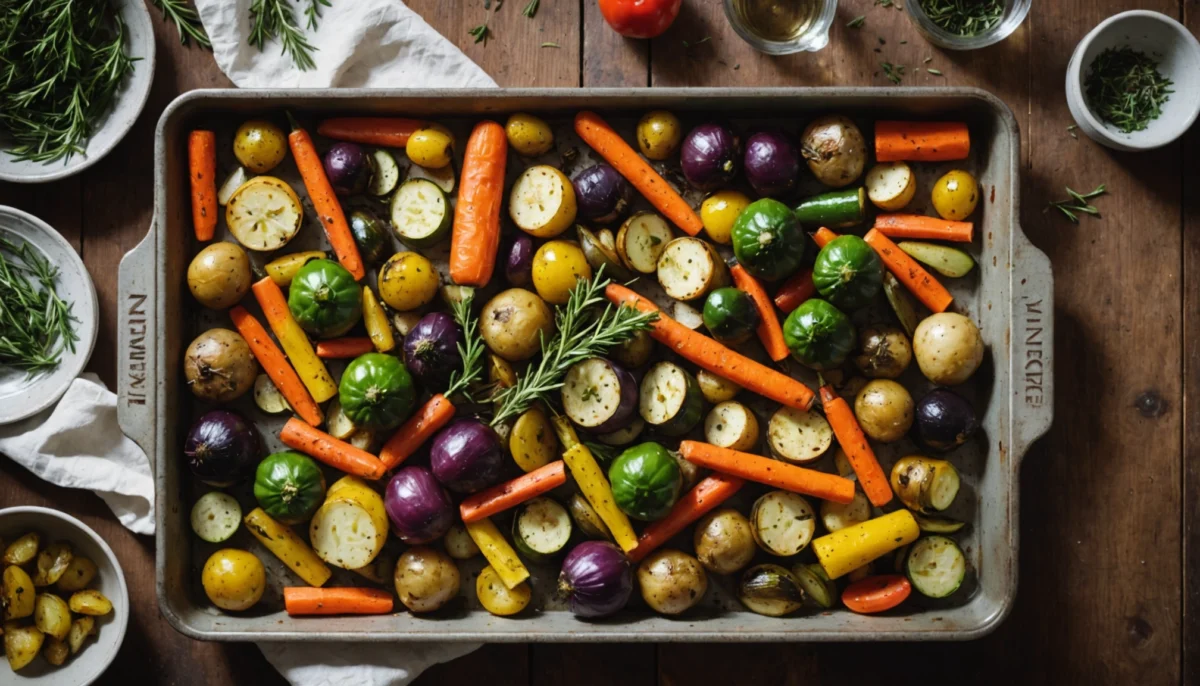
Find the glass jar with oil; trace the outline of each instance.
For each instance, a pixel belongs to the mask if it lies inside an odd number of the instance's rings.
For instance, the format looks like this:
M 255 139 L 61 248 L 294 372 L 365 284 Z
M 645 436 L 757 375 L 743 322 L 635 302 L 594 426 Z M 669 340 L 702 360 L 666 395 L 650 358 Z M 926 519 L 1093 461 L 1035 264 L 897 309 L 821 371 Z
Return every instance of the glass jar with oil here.
M 837 0 L 724 0 L 725 12 L 730 23 L 742 39 L 761 52 L 778 55 L 806 51 L 817 51 L 826 46 L 829 40 L 828 34 L 836 13 Z

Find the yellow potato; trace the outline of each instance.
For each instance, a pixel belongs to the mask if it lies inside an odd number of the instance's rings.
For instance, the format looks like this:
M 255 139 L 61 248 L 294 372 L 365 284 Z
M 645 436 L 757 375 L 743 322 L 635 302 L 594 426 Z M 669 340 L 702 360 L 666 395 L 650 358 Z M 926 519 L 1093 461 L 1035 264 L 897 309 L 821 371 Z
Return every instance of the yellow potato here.
M 88 558 L 76 554 L 71 561 L 64 573 L 57 581 L 57 589 L 63 592 L 72 593 L 84 589 L 97 574 L 97 566 Z
M 454 138 L 449 130 L 439 124 L 429 124 L 412 133 L 406 145 L 406 152 L 411 161 L 419 166 L 431 169 L 441 169 L 450 164 L 453 158 Z
M 35 575 L 33 579 L 35 586 L 42 587 L 54 584 L 64 575 L 74 556 L 69 543 L 63 542 L 57 542 L 49 546 L 38 555 Z
M 16 671 L 28 665 L 38 654 L 45 640 L 45 635 L 34 626 L 23 626 L 15 622 L 5 623 L 3 636 L 6 657 L 12 670 Z
M 517 113 L 508 118 L 505 129 L 509 145 L 519 154 L 525 156 L 536 156 L 544 154 L 552 148 L 554 141 L 552 129 L 545 121 L 535 116 L 524 113 Z
M 34 616 L 35 626 L 42 632 L 59 640 L 66 639 L 71 626 L 71 615 L 67 603 L 57 596 L 52 594 L 44 593 L 36 596 Z
M 480 314 L 480 333 L 488 348 L 497 355 L 511 362 L 519 362 L 530 358 L 540 352 L 540 339 L 544 337 L 548 340 L 554 333 L 555 324 L 551 310 L 542 299 L 532 292 L 517 287 L 501 292 L 485 304 Z
M 37 533 L 30 532 L 13 541 L 7 548 L 3 558 L 3 562 L 8 565 L 23 565 L 33 560 L 37 554 L 40 543 L 40 539 Z
M 20 567 L 14 565 L 6 568 L 3 573 L 3 583 L 2 604 L 5 608 L 4 617 L 7 620 L 26 618 L 33 614 L 35 603 L 35 588 L 32 580 L 26 572 Z
M 499 616 L 509 616 L 519 613 L 527 607 L 531 599 L 531 589 L 528 582 L 523 582 L 510 590 L 501 579 L 495 569 L 489 565 L 480 572 L 476 582 L 476 593 L 481 605 L 491 614 Z
M 432 263 L 421 254 L 413 252 L 399 252 L 392 256 L 379 271 L 378 280 L 378 288 L 380 296 L 387 305 L 395 310 L 404 311 L 414 310 L 430 303 L 437 294 L 440 278 Z
M 261 562 L 257 557 L 247 551 L 235 549 L 222 549 L 210 556 L 204 566 L 202 573 L 202 584 L 209 599 L 218 607 L 225 610 L 236 611 L 246 610 L 255 605 L 262 597 L 266 584 L 265 571 Z
M 973 213 L 977 206 L 979 195 L 979 186 L 976 180 L 969 172 L 962 170 L 952 170 L 941 177 L 935 184 L 932 191 L 932 203 L 935 209 L 943 219 L 959 221 L 963 220 Z
M 682 137 L 682 129 L 681 124 L 677 116 L 667 110 L 656 110 L 646 113 L 639 121 L 636 132 L 636 137 L 639 149 L 648 158 L 652 160 L 666 160 L 679 147 Z
M 284 159 L 288 146 L 286 136 L 280 127 L 269 121 L 251 120 L 241 124 L 234 137 L 234 155 L 242 165 L 254 173 L 263 174 L 274 168 Z
M 542 245 L 535 254 L 532 269 L 534 287 L 538 293 L 546 302 L 557 305 L 565 304 L 568 300 L 570 293 L 579 279 L 589 280 L 592 276 L 592 271 L 581 248 L 573 241 L 552 240 Z
M 67 640 L 68 646 L 72 655 L 78 652 L 87 638 L 94 633 L 95 625 L 95 618 L 88 616 L 82 616 L 74 619 L 69 630 Z
M 732 190 L 723 190 L 712 194 L 702 202 L 700 212 L 701 221 L 710 239 L 719 244 L 726 245 L 731 244 L 731 233 L 733 225 L 737 217 L 751 202 L 745 194 Z
M 42 653 L 48 663 L 54 666 L 61 666 L 66 660 L 69 655 L 69 651 L 68 644 L 61 639 L 48 636 L 45 641 Z
M 509 449 L 514 461 L 526 473 L 546 465 L 558 457 L 558 442 L 553 429 L 545 413 L 538 406 L 528 410 L 519 417 L 513 427 L 509 440 Z
M 458 595 L 460 584 L 460 575 L 456 565 L 450 557 L 440 551 L 428 547 L 418 546 L 408 550 L 398 559 L 394 573 L 394 586 L 399 599 L 413 613 L 430 612 L 438 609 Z
M 103 616 L 112 612 L 113 607 L 111 602 L 99 591 L 88 589 L 73 594 L 67 602 L 72 613 L 94 616 Z
M 933 315 L 921 321 L 914 333 L 913 342 L 914 355 L 922 373 L 933 383 L 941 385 L 956 385 L 965 382 L 978 368 L 983 360 L 984 346 L 980 332 L 974 322 L 959 313 L 946 312 Z
M 198 302 L 205 307 L 212 309 L 226 309 L 236 304 L 250 290 L 252 275 L 249 260 L 245 251 L 239 245 L 222 241 L 207 246 L 195 256 L 188 267 L 187 282 L 189 289 Z

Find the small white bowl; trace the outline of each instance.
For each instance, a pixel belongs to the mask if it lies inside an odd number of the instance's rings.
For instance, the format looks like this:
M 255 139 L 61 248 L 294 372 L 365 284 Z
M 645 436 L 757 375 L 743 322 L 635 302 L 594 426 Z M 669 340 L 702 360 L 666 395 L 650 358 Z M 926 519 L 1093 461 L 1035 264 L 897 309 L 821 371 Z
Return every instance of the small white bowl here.
M 8 684 L 17 683 L 30 686 L 86 686 L 96 681 L 113 661 L 123 643 L 129 616 L 129 601 L 126 583 L 120 564 L 110 547 L 91 528 L 72 516 L 45 507 L 25 506 L 0 509 L 0 538 L 8 542 L 30 531 L 38 532 L 44 543 L 63 540 L 71 544 L 73 551 L 86 556 L 98 566 L 97 574 L 90 587 L 99 591 L 112 602 L 113 612 L 108 616 L 97 618 L 95 636 L 88 638 L 78 653 L 69 657 L 62 666 L 55 667 L 40 656 L 14 676 L 6 661 L 0 660 L 0 683 Z
M 1101 23 L 1082 40 L 1075 50 L 1067 69 L 1066 84 L 1067 101 L 1073 117 L 1080 130 L 1097 142 L 1114 149 L 1126 151 L 1148 150 L 1164 146 L 1176 140 L 1188 130 L 1200 114 L 1200 41 L 1175 19 L 1160 13 L 1142 10 L 1133 10 L 1114 15 Z M 1098 119 L 1087 106 L 1084 81 L 1094 59 L 1105 49 L 1127 46 L 1160 60 L 1158 71 L 1173 82 L 1172 93 L 1163 107 L 1160 117 L 1150 122 L 1145 130 L 1124 134 L 1117 128 Z

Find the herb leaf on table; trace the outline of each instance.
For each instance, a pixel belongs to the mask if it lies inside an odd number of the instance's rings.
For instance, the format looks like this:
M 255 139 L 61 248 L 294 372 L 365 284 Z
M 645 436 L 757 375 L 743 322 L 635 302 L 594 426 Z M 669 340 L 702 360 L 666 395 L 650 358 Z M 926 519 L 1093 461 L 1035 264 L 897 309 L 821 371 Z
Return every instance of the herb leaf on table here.
M 1090 199 L 1106 194 L 1106 186 L 1102 184 L 1088 194 L 1082 194 L 1066 186 L 1066 191 L 1070 197 L 1065 200 L 1049 202 L 1045 212 L 1052 208 L 1057 209 L 1061 212 L 1073 223 L 1079 223 L 1079 214 L 1088 214 L 1100 218 L 1100 210 L 1090 203 Z
M 152 0 L 154 6 L 160 9 L 166 20 L 174 24 L 180 36 L 180 44 L 187 45 L 190 39 L 195 41 L 198 45 L 211 49 L 211 43 L 195 9 L 188 5 L 186 0 Z

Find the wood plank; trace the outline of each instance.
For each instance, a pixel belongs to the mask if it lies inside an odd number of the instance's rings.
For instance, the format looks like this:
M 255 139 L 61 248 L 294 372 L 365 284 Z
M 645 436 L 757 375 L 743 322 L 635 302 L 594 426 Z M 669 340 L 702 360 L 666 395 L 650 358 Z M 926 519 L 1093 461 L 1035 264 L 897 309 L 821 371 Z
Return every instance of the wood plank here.
M 499 686 L 524 686 L 530 683 L 532 666 L 529 658 L 530 650 L 529 646 L 510 644 L 488 644 L 474 652 L 450 662 L 431 667 L 412 683 L 416 686 L 431 686 L 439 684 L 485 684 Z
M 609 27 L 600 12 L 599 3 L 588 0 L 581 0 L 584 7 L 584 19 L 582 35 L 583 45 L 583 60 L 581 84 L 586 87 L 642 87 L 650 85 L 650 41 L 624 38 Z
M 656 683 L 655 666 L 655 645 L 648 643 L 631 644 L 541 644 L 532 646 L 533 671 L 530 686 L 557 686 L 563 684 L 574 686 L 606 686 L 610 684 L 621 684 L 625 686 L 652 686 Z
M 1183 660 L 1182 684 L 1200 683 L 1200 200 L 1194 192 L 1200 181 L 1200 129 L 1194 126 L 1185 137 L 1182 154 L 1183 274 L 1183 335 L 1184 345 L 1183 382 L 1183 532 L 1183 574 L 1182 656 Z M 1200 33 L 1200 8 L 1193 3 L 1183 3 L 1184 24 L 1195 34 Z
M 529 0 L 491 0 L 492 9 L 490 20 L 483 0 L 472 0 L 468 2 L 445 2 L 441 0 L 410 0 L 406 4 L 421 15 L 429 24 L 461 49 L 466 55 L 485 68 L 499 85 L 509 87 L 531 86 L 554 87 L 573 87 L 579 85 L 581 8 L 579 3 L 542 1 L 533 19 L 523 16 L 522 11 Z M 469 31 L 487 20 L 492 36 L 485 42 L 476 43 Z M 547 42 L 555 43 L 560 47 L 540 47 Z

